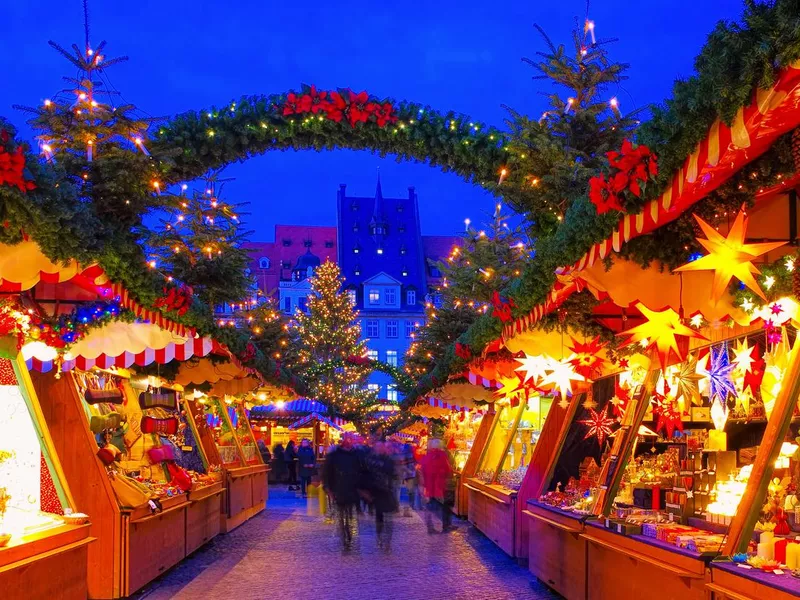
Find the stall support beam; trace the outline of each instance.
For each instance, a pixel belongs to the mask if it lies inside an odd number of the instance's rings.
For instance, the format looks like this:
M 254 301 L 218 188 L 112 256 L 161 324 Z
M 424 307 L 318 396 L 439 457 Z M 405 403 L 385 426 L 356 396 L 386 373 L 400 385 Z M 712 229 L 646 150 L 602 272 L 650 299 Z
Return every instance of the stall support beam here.
M 730 556 L 738 552 L 745 552 L 759 515 L 759 511 L 752 509 L 763 504 L 776 462 L 783 442 L 788 431 L 800 388 L 800 340 L 796 340 L 790 352 L 788 365 L 784 374 L 782 387 L 776 399 L 773 410 L 768 422 L 743 496 L 740 502 L 740 508 L 734 516 L 730 526 L 727 540 L 723 549 L 723 554 Z

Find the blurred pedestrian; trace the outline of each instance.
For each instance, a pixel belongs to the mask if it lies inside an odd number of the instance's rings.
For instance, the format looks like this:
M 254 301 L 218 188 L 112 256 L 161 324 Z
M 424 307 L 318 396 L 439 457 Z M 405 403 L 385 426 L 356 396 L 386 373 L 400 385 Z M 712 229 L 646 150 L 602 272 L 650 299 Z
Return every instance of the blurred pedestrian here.
M 294 440 L 290 440 L 285 449 L 285 459 L 288 472 L 288 491 L 299 489 L 297 478 L 297 449 Z
M 428 504 L 428 511 L 426 515 L 426 523 L 429 534 L 435 532 L 432 515 L 437 508 L 437 502 L 441 503 L 442 533 L 451 532 L 451 512 L 444 502 L 447 482 L 453 472 L 446 452 L 441 449 L 441 439 L 430 439 L 428 443 L 428 450 L 421 462 L 421 468 L 424 491 Z
M 307 489 L 315 470 L 316 462 L 314 451 L 308 439 L 304 438 L 301 442 L 301 445 L 297 452 L 299 472 L 300 486 L 303 498 L 307 498 Z
M 273 467 L 275 474 L 276 483 L 281 483 L 285 477 L 286 469 L 284 446 L 280 443 L 277 443 L 273 449 Z
M 391 514 L 398 510 L 398 505 L 395 488 L 396 478 L 395 460 L 391 453 L 391 445 L 384 442 L 377 442 L 374 451 L 368 455 L 366 464 L 368 476 L 368 488 L 375 514 L 376 532 L 379 547 L 387 551 L 390 549 L 393 531 L 393 525 Z
M 323 486 L 332 494 L 336 507 L 340 533 L 344 550 L 350 550 L 352 546 L 353 535 L 355 530 L 354 509 L 360 500 L 359 488 L 362 482 L 363 468 L 360 454 L 354 448 L 351 436 L 345 435 L 340 445 L 326 457 L 323 476 Z
M 263 439 L 259 439 L 257 442 L 257 446 L 260 454 L 264 463 L 269 466 L 271 465 L 272 456 L 268 447 Z
M 411 510 L 415 509 L 417 505 L 417 465 L 411 444 L 403 444 L 398 451 L 398 478 L 403 487 L 406 489 L 408 505 L 404 507 L 403 517 L 412 517 Z

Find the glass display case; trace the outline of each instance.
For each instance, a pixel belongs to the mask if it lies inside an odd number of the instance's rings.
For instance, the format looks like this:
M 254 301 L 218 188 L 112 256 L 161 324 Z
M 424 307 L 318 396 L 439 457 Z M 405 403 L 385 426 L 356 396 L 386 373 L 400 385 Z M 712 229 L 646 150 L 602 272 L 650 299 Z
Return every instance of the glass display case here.
M 227 406 L 221 399 L 214 397 L 204 397 L 198 399 L 198 403 L 205 416 L 206 424 L 210 430 L 223 467 L 227 468 L 244 466 L 236 442 L 236 434 L 228 415 Z
M 448 451 L 452 454 L 455 469 L 459 474 L 463 471 L 473 446 L 483 415 L 475 411 L 471 411 L 467 413 L 461 412 L 453 415 L 449 418 L 444 437 Z
M 226 399 L 228 414 L 236 435 L 241 446 L 245 462 L 249 465 L 263 464 L 248 417 L 246 409 L 243 402 L 237 401 L 229 401 Z

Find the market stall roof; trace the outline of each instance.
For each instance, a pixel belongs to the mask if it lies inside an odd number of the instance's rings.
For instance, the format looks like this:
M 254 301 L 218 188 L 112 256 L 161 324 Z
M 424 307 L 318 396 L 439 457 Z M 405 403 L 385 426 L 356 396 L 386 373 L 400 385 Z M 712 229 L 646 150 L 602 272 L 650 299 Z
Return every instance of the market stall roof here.
M 344 420 L 336 417 L 331 418 L 312 411 L 312 413 L 294 422 L 287 427 L 290 429 L 298 429 L 316 422 L 324 423 L 330 427 L 343 432 L 346 423 Z
M 262 406 L 257 406 L 252 409 L 251 414 L 256 418 L 269 419 L 278 417 L 297 416 L 304 416 L 311 413 L 328 414 L 328 407 L 324 404 L 318 401 L 305 398 L 299 398 L 291 401 L 286 402 L 281 405 L 273 404 Z

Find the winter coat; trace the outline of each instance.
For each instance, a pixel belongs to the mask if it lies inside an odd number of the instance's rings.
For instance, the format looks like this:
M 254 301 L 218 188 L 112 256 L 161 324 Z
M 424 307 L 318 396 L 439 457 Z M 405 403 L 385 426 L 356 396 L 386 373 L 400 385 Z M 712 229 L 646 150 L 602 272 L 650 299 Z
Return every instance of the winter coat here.
M 444 499 L 447 482 L 452 475 L 452 470 L 446 452 L 438 448 L 436 449 L 430 449 L 426 455 L 421 460 L 421 468 L 425 495 L 429 498 L 440 499 Z
M 338 448 L 327 455 L 324 466 L 323 481 L 325 488 L 331 492 L 337 504 L 341 506 L 356 505 L 360 500 L 358 489 L 362 487 L 363 465 L 360 454 L 354 449 L 346 450 L 342 448 Z
M 310 446 L 308 447 L 301 446 L 298 450 L 297 454 L 298 460 L 298 475 L 301 477 L 305 477 L 309 478 L 313 475 L 316 462 L 314 450 Z
M 399 508 L 395 491 L 396 477 L 395 461 L 392 456 L 373 452 L 368 455 L 366 459 L 368 482 L 366 486 L 376 511 L 381 512 L 395 512 Z

